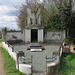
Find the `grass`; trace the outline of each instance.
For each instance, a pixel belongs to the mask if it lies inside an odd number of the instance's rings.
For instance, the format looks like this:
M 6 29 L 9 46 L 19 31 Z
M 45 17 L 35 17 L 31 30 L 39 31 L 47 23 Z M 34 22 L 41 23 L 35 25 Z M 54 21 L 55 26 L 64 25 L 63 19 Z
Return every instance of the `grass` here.
M 2 42 L 2 39 L 0 39 L 0 42 Z
M 24 74 L 17 69 L 16 68 L 14 60 L 12 59 L 8 53 L 4 48 L 0 47 L 1 52 L 4 58 L 4 68 L 6 72 L 6 75 L 26 75 Z
M 62 73 L 62 75 L 75 75 L 75 53 L 71 53 L 69 54 L 63 54 L 61 58 L 60 66 L 60 70 Z

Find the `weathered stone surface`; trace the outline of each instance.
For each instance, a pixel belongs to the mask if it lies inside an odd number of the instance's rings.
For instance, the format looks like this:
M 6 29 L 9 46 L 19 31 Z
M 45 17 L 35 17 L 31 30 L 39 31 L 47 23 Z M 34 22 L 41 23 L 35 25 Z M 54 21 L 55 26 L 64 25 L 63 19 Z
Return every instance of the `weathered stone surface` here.
M 47 75 L 58 75 L 57 72 L 58 74 L 58 70 L 60 65 L 58 63 L 56 66 L 48 67 L 47 70 Z
M 25 29 L 25 43 L 30 43 L 31 41 L 31 30 L 29 29 Z
M 62 43 L 62 42 L 65 38 L 65 31 L 60 31 L 52 32 L 54 31 L 50 31 L 46 33 L 45 36 L 45 42 L 50 43 Z
M 20 39 L 24 41 L 24 34 L 20 32 L 7 32 L 6 37 L 7 42 L 9 40 L 16 40 Z
M 33 73 L 33 75 L 48 75 L 45 73 Z
M 31 25 L 35 26 L 36 25 L 41 25 L 41 21 L 40 17 L 41 15 L 40 14 L 40 10 L 42 9 L 38 8 L 38 9 L 35 14 L 35 12 L 32 13 L 30 8 L 27 8 L 27 15 L 28 13 L 27 18 L 27 24 L 30 28 Z M 32 20 L 32 24 L 31 22 Z
M 43 31 L 44 33 L 43 29 L 39 29 L 38 32 L 38 42 L 44 42 L 44 34 Z
M 45 42 L 53 44 L 57 43 L 55 44 L 61 43 L 62 43 L 62 42 L 65 38 L 65 31 L 55 32 L 49 32 L 45 33 L 45 38 L 44 35 L 44 30 L 42 29 L 36 28 L 32 28 L 34 29 L 38 29 L 38 35 L 37 33 L 38 37 L 38 42 Z M 18 32 L 7 32 L 6 35 L 3 35 L 2 33 L 2 37 L 3 41 L 5 40 L 9 41 L 7 40 L 17 40 L 15 39 L 19 40 L 22 40 L 26 43 L 30 43 L 31 41 L 31 29 L 26 29 L 22 32 L 24 33 Z M 33 33 L 33 35 L 34 35 L 34 34 Z
M 44 45 L 45 49 L 45 50 L 41 52 L 32 52 L 28 50 L 27 49 L 29 45 L 28 44 L 26 45 L 27 44 L 18 46 L 17 45 L 15 46 L 14 44 L 14 48 L 18 51 L 18 50 L 22 50 L 25 54 L 25 58 L 27 59 L 31 59 L 31 56 L 33 56 L 32 65 L 33 63 L 32 68 L 33 66 L 33 71 L 35 72 L 39 71 L 44 72 L 46 72 L 46 56 L 49 58 L 51 58 L 53 53 L 53 52 L 58 51 L 59 47 L 60 46 L 51 46 L 53 45 L 49 46 L 51 45 L 45 46 Z M 51 59 L 49 59 L 49 60 L 50 60 Z M 26 59 L 26 61 L 27 61 L 27 60 Z M 36 64 L 37 64 L 37 65 L 36 66 Z

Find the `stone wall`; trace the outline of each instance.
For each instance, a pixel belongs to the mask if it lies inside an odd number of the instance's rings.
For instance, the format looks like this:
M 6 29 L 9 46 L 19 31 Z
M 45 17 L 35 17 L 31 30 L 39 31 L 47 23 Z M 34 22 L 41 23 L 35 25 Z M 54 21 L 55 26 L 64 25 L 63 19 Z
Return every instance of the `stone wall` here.
M 62 43 L 62 42 L 65 38 L 65 31 L 58 31 L 56 32 L 50 31 L 45 34 L 45 38 L 44 39 L 46 43 L 49 43 L 53 44 L 58 43 L 58 44 Z
M 7 31 L 6 35 L 6 39 L 7 41 L 10 40 L 23 40 L 24 42 L 24 33 L 23 33 L 20 31 L 16 31 L 10 32 L 12 31 Z
M 48 32 L 44 34 L 43 31 L 43 29 L 38 29 L 38 42 L 42 42 L 54 44 L 58 44 L 62 43 L 62 42 L 65 38 L 65 31 L 56 31 L 58 32 L 48 31 Z M 22 40 L 26 43 L 32 42 L 31 41 L 31 29 L 25 29 L 23 32 L 23 33 L 20 31 L 11 31 L 13 32 L 9 31 L 6 31 L 4 35 L 3 37 L 2 35 L 2 40 L 3 38 L 6 39 L 6 41 L 13 40 Z M 2 34 L 3 36 L 3 33 Z M 45 35 L 45 36 L 44 37 L 44 35 Z M 5 37 L 6 38 L 4 38 L 4 37 Z
M 47 75 L 58 75 L 60 63 L 56 64 L 58 65 L 52 66 L 47 68 Z

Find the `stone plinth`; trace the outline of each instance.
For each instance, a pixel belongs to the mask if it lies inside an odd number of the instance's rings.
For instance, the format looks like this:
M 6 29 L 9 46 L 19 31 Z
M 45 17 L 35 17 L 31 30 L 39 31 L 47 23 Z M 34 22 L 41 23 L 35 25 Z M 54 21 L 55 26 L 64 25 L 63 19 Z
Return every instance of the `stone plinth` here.
M 29 29 L 25 29 L 25 43 L 30 43 L 31 41 L 31 30 Z

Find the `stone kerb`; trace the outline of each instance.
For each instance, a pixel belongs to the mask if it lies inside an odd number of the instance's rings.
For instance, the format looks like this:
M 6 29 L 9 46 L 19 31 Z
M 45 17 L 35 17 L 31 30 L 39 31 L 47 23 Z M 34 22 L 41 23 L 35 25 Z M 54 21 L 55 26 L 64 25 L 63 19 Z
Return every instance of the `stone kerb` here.
M 18 50 L 17 55 L 16 68 L 18 69 L 22 72 L 28 75 L 31 74 L 31 65 L 27 64 L 25 64 L 25 55 L 23 51 L 19 51 Z
M 12 58 L 15 60 L 16 64 L 16 68 L 20 70 L 22 72 L 28 75 L 31 74 L 31 65 L 25 64 L 21 62 L 18 61 L 18 55 L 17 54 L 19 53 L 14 51 L 13 53 L 11 46 L 10 48 L 7 43 L 3 42 L 2 41 L 3 46 Z M 20 56 L 24 56 L 24 53 L 22 52 L 18 54 L 22 55 Z
M 16 53 L 15 51 L 13 52 L 12 53 L 12 48 L 10 46 L 9 48 L 7 44 L 4 43 L 6 42 L 1 42 L 3 43 L 3 47 L 8 51 L 11 57 L 15 60 L 16 64 L 16 68 L 20 70 L 22 72 L 28 75 L 31 74 L 31 68 L 32 68 L 31 64 L 26 64 L 21 61 L 18 61 L 23 57 L 24 59 L 25 56 L 23 52 L 21 51 L 20 51 Z M 59 53 L 57 52 L 58 53 L 54 52 L 54 55 L 56 55 L 56 60 L 52 62 L 48 63 L 47 64 L 47 69 L 53 68 L 54 65 L 54 67 L 57 66 L 59 63 Z M 24 62 L 25 62 L 25 61 L 24 60 Z M 49 70 L 48 69 L 48 71 L 49 71 Z
M 47 63 L 47 67 L 49 67 L 57 65 L 59 62 L 59 53 L 57 52 L 53 52 L 53 54 L 52 58 L 45 58 L 47 59 L 45 60 L 50 59 L 52 60 Z M 46 62 L 47 62 L 47 61 L 46 60 Z
M 54 57 L 55 55 L 55 61 L 53 57 L 53 62 L 48 62 L 47 65 L 47 75 L 53 75 L 54 74 L 55 75 L 58 71 L 60 61 L 59 56 L 60 58 L 59 53 L 60 52 L 53 52 Z
M 31 75 L 31 65 L 25 64 L 19 64 L 19 70 L 24 73 L 28 75 Z
M 8 44 L 4 42 L 2 42 L 3 46 L 6 50 L 6 52 L 7 50 L 9 54 L 16 62 L 16 52 L 14 52 L 16 51 L 12 52 L 12 48 L 8 46 Z

